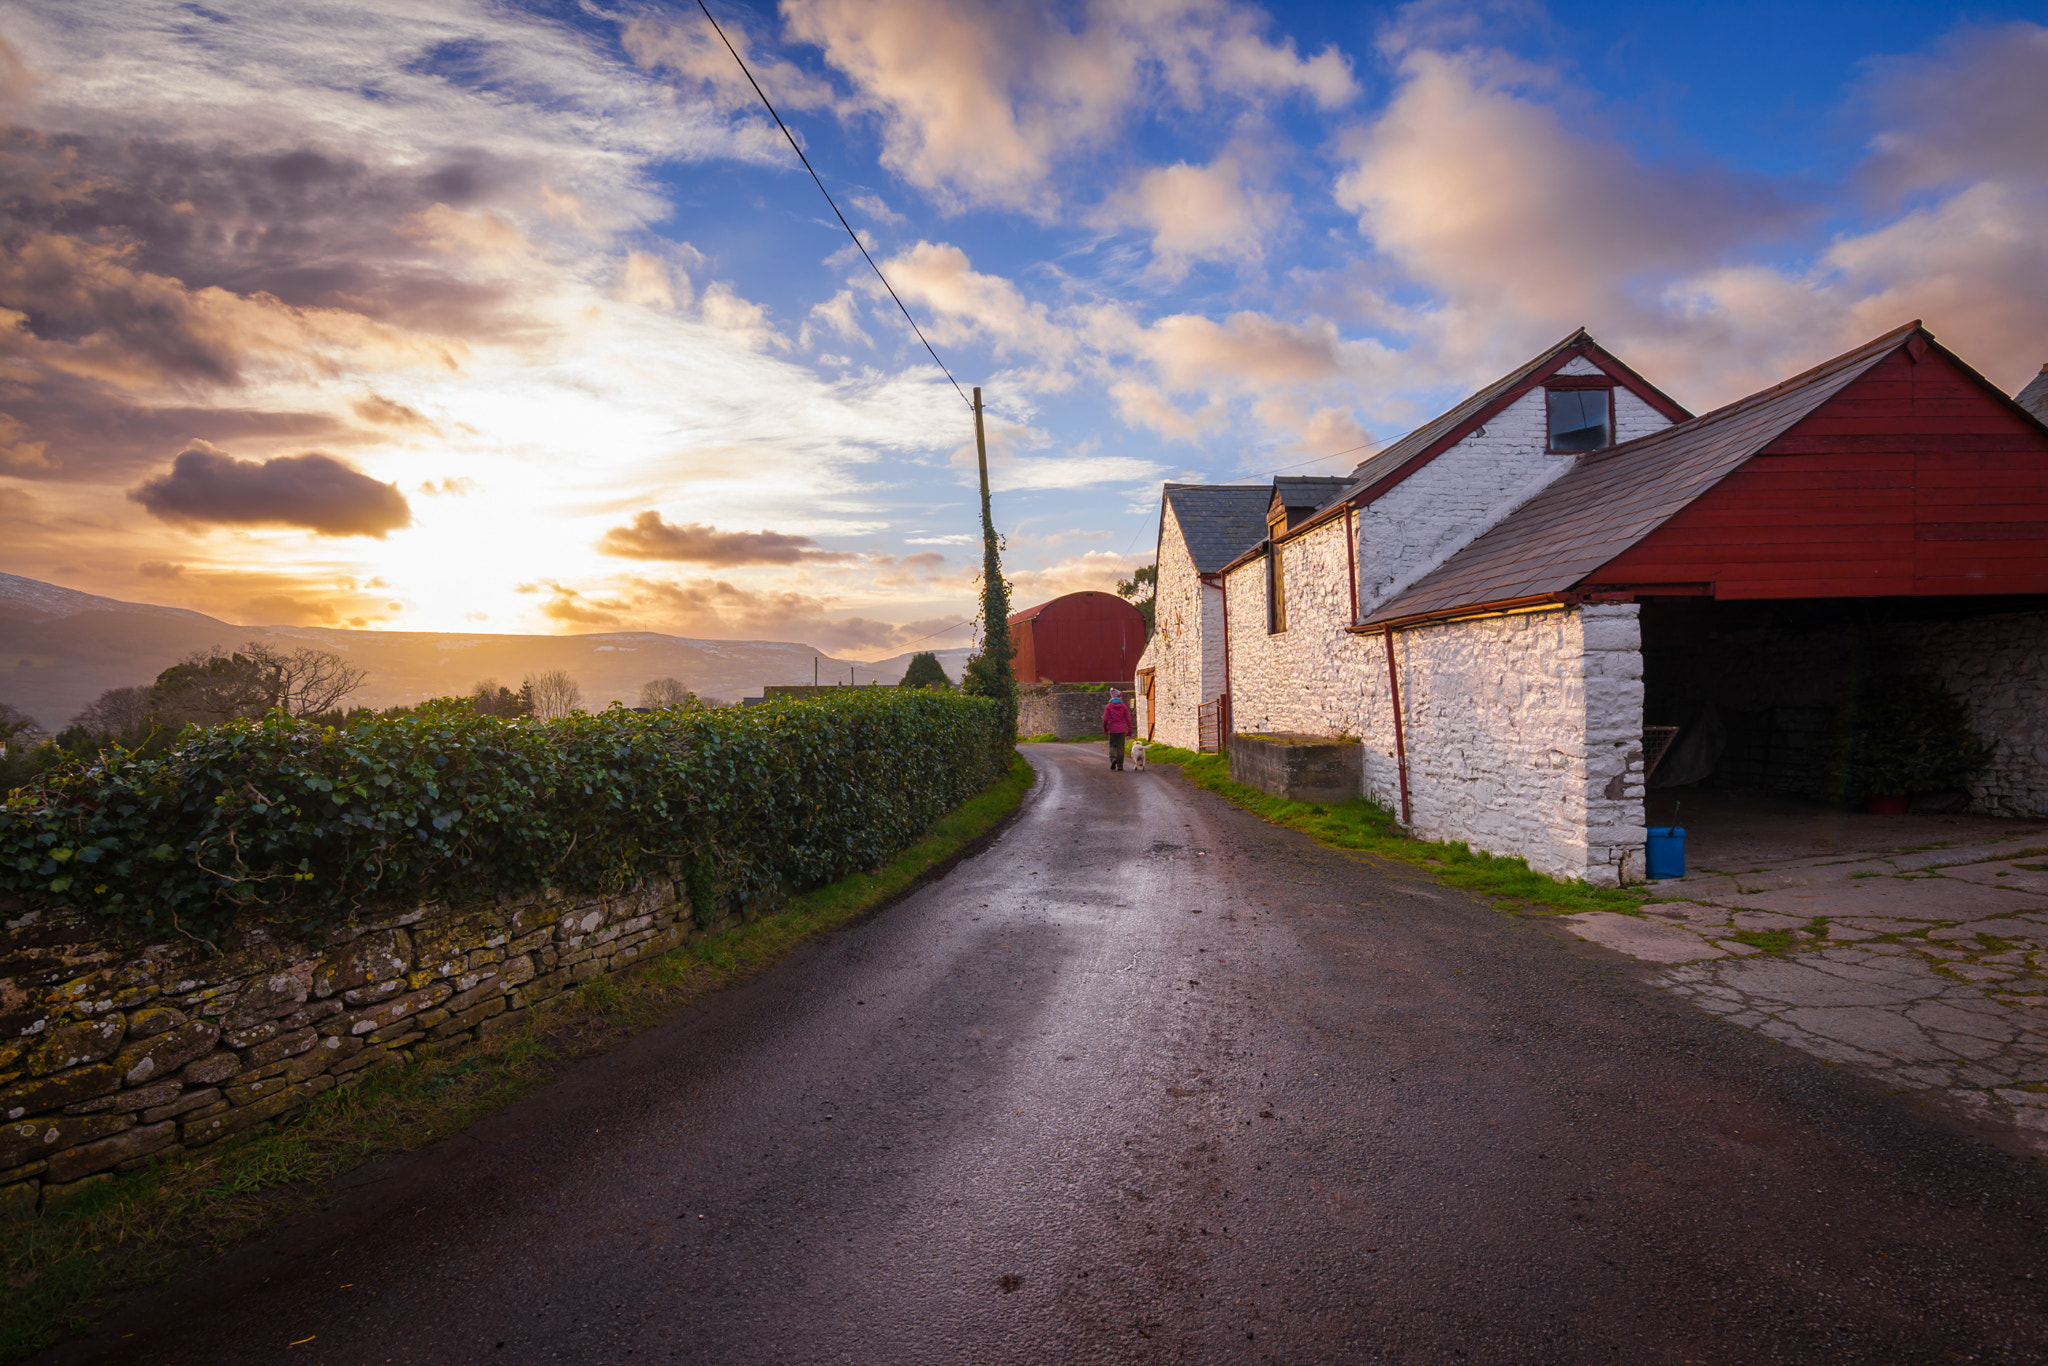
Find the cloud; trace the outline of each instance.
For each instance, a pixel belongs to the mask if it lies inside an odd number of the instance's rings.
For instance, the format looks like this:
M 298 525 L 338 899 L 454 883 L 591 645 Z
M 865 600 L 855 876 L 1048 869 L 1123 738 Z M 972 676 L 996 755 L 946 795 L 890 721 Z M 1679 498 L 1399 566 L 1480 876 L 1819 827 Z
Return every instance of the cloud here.
M 821 323 L 843 340 L 860 342 L 869 346 L 873 345 L 872 339 L 860 325 L 855 297 L 851 289 L 841 289 L 830 299 L 813 307 L 799 338 L 799 344 L 809 348 L 814 338 L 810 319 Z
M 196 443 L 177 455 L 170 471 L 147 480 L 128 495 L 158 518 L 175 523 L 249 526 L 278 525 L 304 528 L 326 536 L 363 536 L 381 539 L 389 532 L 412 524 L 411 509 L 395 484 L 380 483 L 332 456 L 318 451 L 259 462 L 239 460 L 203 443 Z
M 425 481 L 417 486 L 417 492 L 425 496 L 448 497 L 465 497 L 478 491 L 480 487 L 476 481 L 466 476 L 452 476 L 436 481 Z
M 2048 126 L 2048 27 L 2022 20 L 1995 26 L 1965 28 L 1940 41 L 1932 52 L 1874 63 L 1863 97 L 1872 115 L 1891 124 L 1875 133 L 1864 172 L 1867 181 L 1890 193 L 1966 185 L 1986 180 L 2039 185 L 2048 180 L 2048 146 L 2040 131 Z
M 1153 275 L 1172 281 L 1183 279 L 1194 264 L 1207 261 L 1254 264 L 1264 259 L 1267 241 L 1286 217 L 1286 196 L 1248 185 L 1238 156 L 1226 154 L 1201 167 L 1182 162 L 1146 171 L 1112 209 L 1112 218 L 1141 223 L 1152 230 Z
M 1358 93 L 1347 61 L 1333 48 L 1303 59 L 1289 38 L 1273 44 L 1261 35 L 1266 19 L 1259 11 L 1222 0 L 1132 0 L 1089 7 L 1077 27 L 1066 22 L 1057 8 L 1023 0 L 786 0 L 784 11 L 790 37 L 821 48 L 826 61 L 854 83 L 857 106 L 879 116 L 883 131 L 883 164 L 912 183 L 958 205 L 979 204 L 1043 210 L 1049 204 L 1048 180 L 1056 162 L 1108 142 L 1140 100 L 1160 100 L 1190 111 L 1207 108 L 1221 96 L 1240 103 L 1300 95 L 1327 109 L 1344 104 Z
M 695 523 L 677 525 L 666 522 L 658 511 L 650 510 L 639 513 L 629 525 L 609 528 L 596 547 L 606 555 L 639 560 L 686 562 L 728 567 L 755 564 L 794 564 L 801 560 L 840 559 L 846 556 L 820 551 L 812 538 L 765 530 L 749 532 L 722 532 L 713 527 Z
M 862 193 L 851 196 L 849 202 L 869 216 L 892 226 L 901 224 L 907 221 L 905 216 L 896 211 L 878 195 L 870 193 Z
M 440 433 L 436 424 L 419 412 L 405 405 L 373 393 L 351 403 L 351 410 L 362 420 L 378 426 L 420 430 L 433 434 Z
M 137 566 L 137 571 L 141 577 L 148 579 L 175 579 L 184 575 L 185 565 L 152 560 L 143 562 Z
M 1029 300 L 1008 278 L 974 271 L 967 253 L 952 244 L 921 241 L 884 262 L 884 269 L 904 297 L 923 311 L 928 332 L 940 343 L 964 342 L 973 337 L 986 341 L 1002 356 L 1029 356 L 1047 363 L 1049 378 L 1075 354 L 1079 342 L 1069 329 L 1055 322 L 1044 304 Z
M 1069 593 L 1085 591 L 1114 592 L 1118 581 L 1129 578 L 1134 569 L 1150 562 L 1150 554 L 1124 555 L 1103 551 L 1089 551 L 1077 556 L 1071 556 L 1040 568 L 1012 570 L 1011 575 L 1013 608 L 1021 610 Z
M 737 62 L 701 14 L 687 14 L 680 17 L 641 15 L 628 20 L 621 30 L 621 42 L 632 59 L 645 69 L 669 71 L 726 110 L 756 111 L 760 100 Z M 721 27 L 778 107 L 794 111 L 830 107 L 835 101 L 831 85 L 778 57 L 761 54 L 741 23 L 730 20 Z
M 1765 182 L 1706 167 L 1682 169 L 1643 163 L 1616 142 L 1570 129 L 1555 108 L 1534 96 L 1556 90 L 1553 74 L 1496 53 L 1416 50 L 1401 57 L 1399 90 L 1377 123 L 1347 139 L 1352 165 L 1336 182 L 1336 199 L 1359 215 L 1361 229 L 1412 278 L 1470 312 L 1468 326 L 1556 329 L 1556 319 L 1625 318 L 1638 310 L 1633 291 L 1680 271 L 1716 262 L 1738 245 L 1765 239 L 1800 223 L 1806 214 Z
M 614 294 L 624 302 L 645 306 L 672 309 L 690 301 L 691 288 L 688 276 L 679 271 L 672 277 L 668 266 L 653 254 L 642 251 L 629 252 Z
M 616 581 L 602 610 L 639 624 L 642 629 L 656 629 L 680 635 L 723 639 L 794 640 L 830 651 L 875 654 L 892 652 L 941 627 L 956 624 L 971 610 L 963 599 L 961 616 L 896 624 L 857 615 L 835 615 L 831 599 L 793 590 L 753 590 L 721 579 L 663 580 L 628 578 Z

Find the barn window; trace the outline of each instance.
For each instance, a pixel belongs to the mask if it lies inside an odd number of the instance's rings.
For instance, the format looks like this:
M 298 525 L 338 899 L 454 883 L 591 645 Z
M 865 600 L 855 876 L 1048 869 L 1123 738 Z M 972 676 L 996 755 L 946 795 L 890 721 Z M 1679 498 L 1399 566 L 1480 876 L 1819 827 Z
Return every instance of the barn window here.
M 1575 452 L 1597 450 L 1613 444 L 1612 388 L 1604 387 L 1554 387 L 1547 390 L 1549 449 L 1556 452 Z
M 1279 542 L 1269 542 L 1267 560 L 1269 633 L 1283 633 L 1287 628 L 1284 573 Z

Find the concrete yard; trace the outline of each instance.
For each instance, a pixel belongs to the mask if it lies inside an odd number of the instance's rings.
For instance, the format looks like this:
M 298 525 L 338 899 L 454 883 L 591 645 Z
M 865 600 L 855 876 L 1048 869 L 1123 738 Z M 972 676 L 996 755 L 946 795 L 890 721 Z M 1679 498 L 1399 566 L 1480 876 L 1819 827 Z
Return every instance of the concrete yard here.
M 1950 1108 L 2013 1150 L 2048 1156 L 2048 822 L 1926 815 L 1887 817 L 1822 809 L 1774 797 L 1700 792 L 1683 796 L 1679 819 L 1688 831 L 1689 876 L 1656 884 L 1661 898 L 1638 918 L 1598 912 L 1564 918 L 1580 936 L 1646 962 L 1668 965 L 1653 981 L 1728 1021 Z M 1658 825 L 1669 819 L 1669 796 L 1652 806 Z

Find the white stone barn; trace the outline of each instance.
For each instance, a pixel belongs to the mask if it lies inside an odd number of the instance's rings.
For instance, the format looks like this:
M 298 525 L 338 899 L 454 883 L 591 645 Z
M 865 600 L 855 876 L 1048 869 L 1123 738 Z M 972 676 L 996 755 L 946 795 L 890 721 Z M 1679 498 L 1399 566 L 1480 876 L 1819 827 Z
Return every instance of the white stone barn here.
M 1211 734 L 1272 732 L 1357 738 L 1364 745 L 1363 793 L 1393 808 L 1416 834 L 1526 858 L 1537 870 L 1605 885 L 1640 879 L 1645 835 L 1644 725 L 1694 725 L 1711 705 L 1726 718 L 1730 772 L 1762 744 L 1766 786 L 1812 795 L 1812 716 L 1854 681 L 1811 667 L 1858 631 L 1864 658 L 1940 677 L 2009 736 L 1973 798 L 1978 809 L 2033 813 L 2048 801 L 2048 427 L 1911 325 L 1759 394 L 1696 419 L 1580 331 L 1361 464 L 1349 478 L 1224 487 L 1168 486 L 1161 517 L 1157 631 L 1139 663 L 1140 724 L 1161 742 L 1197 748 L 1205 703 L 1217 719 Z M 1701 669 L 1701 645 L 1712 638 L 1714 670 Z

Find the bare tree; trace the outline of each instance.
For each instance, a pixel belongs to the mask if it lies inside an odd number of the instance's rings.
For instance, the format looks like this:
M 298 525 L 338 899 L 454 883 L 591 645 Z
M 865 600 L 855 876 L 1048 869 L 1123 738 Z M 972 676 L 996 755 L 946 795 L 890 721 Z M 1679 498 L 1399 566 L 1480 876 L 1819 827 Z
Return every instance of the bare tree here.
M 0 702 L 0 754 L 4 754 L 12 741 L 26 749 L 43 738 L 43 732 L 31 716 L 4 702 Z
M 146 686 L 130 686 L 106 689 L 73 718 L 71 724 L 95 736 L 108 737 L 120 736 L 141 730 L 148 724 L 151 716 L 151 688 Z
M 532 716 L 544 721 L 560 720 L 578 710 L 582 699 L 580 686 L 565 670 L 550 670 L 525 678 L 521 693 L 531 698 Z
M 640 690 L 639 705 L 645 708 L 660 709 L 703 710 L 706 704 L 679 680 L 672 677 L 664 677 L 648 681 Z
M 284 654 L 260 643 L 252 642 L 245 651 L 273 676 L 276 702 L 294 717 L 331 711 L 360 687 L 368 672 L 332 653 L 304 646 Z
M 285 653 L 261 642 L 251 642 L 238 651 L 224 654 L 218 647 L 196 652 L 159 675 L 147 698 L 149 711 L 168 720 L 217 724 L 234 718 L 259 716 L 276 706 L 297 717 L 330 711 L 358 688 L 368 674 L 331 653 L 306 647 Z

